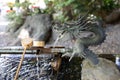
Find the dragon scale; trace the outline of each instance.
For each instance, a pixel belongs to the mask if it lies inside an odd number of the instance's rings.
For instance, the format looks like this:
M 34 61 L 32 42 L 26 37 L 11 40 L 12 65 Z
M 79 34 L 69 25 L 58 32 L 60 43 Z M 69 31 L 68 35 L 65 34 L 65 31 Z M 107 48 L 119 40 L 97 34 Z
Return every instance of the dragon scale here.
M 105 38 L 105 34 L 103 28 L 99 25 L 95 24 L 91 24 L 93 25 L 89 26 L 90 28 L 85 31 L 89 31 L 95 34 L 94 35 L 94 36 L 89 37 L 79 38 L 79 43 L 80 43 L 87 47 L 87 46 L 96 45 L 97 45 L 103 42 Z

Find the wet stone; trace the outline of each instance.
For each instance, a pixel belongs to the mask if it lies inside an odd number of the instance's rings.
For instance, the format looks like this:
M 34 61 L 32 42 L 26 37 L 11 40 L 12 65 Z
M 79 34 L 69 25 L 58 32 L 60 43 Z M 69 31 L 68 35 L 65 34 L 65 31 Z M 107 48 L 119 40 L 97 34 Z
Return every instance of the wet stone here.
M 89 60 L 84 60 L 82 64 L 83 64 L 82 69 L 82 73 L 81 71 L 82 75 L 81 74 L 82 79 L 80 80 L 119 80 L 120 78 L 120 73 L 114 62 L 111 61 L 107 59 L 103 58 L 99 58 L 100 62 L 98 65 L 92 65 L 87 61 Z

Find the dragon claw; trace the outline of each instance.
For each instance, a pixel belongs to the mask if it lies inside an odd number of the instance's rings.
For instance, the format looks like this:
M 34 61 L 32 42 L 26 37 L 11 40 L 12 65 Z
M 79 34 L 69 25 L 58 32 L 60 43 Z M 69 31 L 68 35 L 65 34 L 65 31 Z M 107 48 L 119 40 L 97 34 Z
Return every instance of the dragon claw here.
M 71 53 L 66 53 L 61 56 L 63 57 L 71 55 L 69 54 Z
M 71 57 L 69 59 L 69 63 L 75 55 L 75 53 L 72 53 Z
M 70 62 L 75 55 L 75 53 L 71 53 L 73 54 L 66 52 L 68 53 L 63 54 L 62 57 L 69 56 L 70 56 L 69 61 Z

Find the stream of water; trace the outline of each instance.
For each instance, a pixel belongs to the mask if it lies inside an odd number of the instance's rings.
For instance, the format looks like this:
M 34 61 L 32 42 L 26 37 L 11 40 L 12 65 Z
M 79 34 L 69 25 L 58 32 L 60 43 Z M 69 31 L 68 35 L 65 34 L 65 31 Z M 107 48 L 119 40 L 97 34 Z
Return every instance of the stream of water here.
M 23 62 L 22 65 L 21 70 L 20 68 L 19 76 L 18 80 L 51 80 L 51 77 L 53 76 L 51 76 L 53 72 L 53 68 L 52 70 L 50 63 L 51 61 L 54 57 L 55 56 L 48 54 L 50 55 L 45 54 L 43 55 L 37 55 L 35 56 L 31 55 L 31 57 L 25 57 Z M 14 80 L 14 78 L 17 68 L 18 65 L 20 60 L 20 57 L 11 57 L 5 56 L 3 57 L 4 56 L 0 57 L 0 80 Z
M 81 80 L 81 59 L 79 58 L 72 58 L 74 59 L 70 62 L 69 63 L 69 58 L 63 58 L 62 61 L 61 66 L 59 72 L 55 72 L 52 67 L 51 68 L 50 62 L 56 60 L 56 56 L 49 54 L 32 55 L 31 56 L 26 54 L 25 53 L 25 57 L 24 60 L 22 64 L 22 66 L 19 73 L 18 80 Z M 11 55 L 7 56 L 1 56 L 0 59 L 0 80 L 13 80 L 17 69 L 17 67 L 19 63 L 21 56 L 22 55 L 16 56 L 18 57 L 14 56 L 10 56 Z

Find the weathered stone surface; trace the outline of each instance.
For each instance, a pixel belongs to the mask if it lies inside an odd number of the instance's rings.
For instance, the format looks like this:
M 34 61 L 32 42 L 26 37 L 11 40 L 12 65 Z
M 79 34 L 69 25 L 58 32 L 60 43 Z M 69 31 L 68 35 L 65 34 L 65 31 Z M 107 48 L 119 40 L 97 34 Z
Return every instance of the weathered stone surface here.
M 105 27 L 106 34 L 106 38 L 104 42 L 100 45 L 95 46 L 91 46 L 90 49 L 92 50 L 97 54 L 119 54 L 120 52 L 120 48 L 119 50 L 120 46 L 120 33 L 119 35 L 120 29 L 120 24 L 116 24 L 118 25 L 107 25 L 106 29 Z
M 25 22 L 22 27 L 18 29 L 14 34 L 17 36 L 19 36 L 20 40 L 23 36 L 27 35 L 26 36 L 29 36 L 35 40 L 38 40 L 47 42 L 49 39 L 51 35 L 52 27 L 51 28 L 52 24 L 52 19 L 51 15 L 47 14 L 37 14 L 39 15 L 29 16 L 27 17 Z M 13 45 L 19 45 L 20 41 L 18 38 L 17 41 L 13 41 L 15 42 L 11 44 Z M 26 31 L 27 32 L 29 33 L 26 35 Z M 22 31 L 24 32 L 21 32 Z
M 7 46 L 13 42 L 15 40 L 14 37 L 13 37 L 9 34 L 8 33 L 0 32 L 0 47 L 3 46 Z
M 82 70 L 82 74 L 81 77 L 82 75 L 82 80 L 119 80 L 120 78 L 120 73 L 116 66 L 113 62 L 103 58 L 99 58 L 100 62 L 98 65 L 92 65 L 92 64 L 87 61 L 89 60 L 84 60 L 83 63 Z
M 111 14 L 110 12 L 110 16 L 109 14 L 105 19 L 106 23 L 113 23 L 111 24 L 116 23 L 120 21 L 120 9 L 116 9 L 118 10 L 114 10 Z

